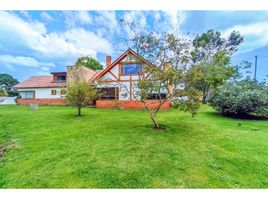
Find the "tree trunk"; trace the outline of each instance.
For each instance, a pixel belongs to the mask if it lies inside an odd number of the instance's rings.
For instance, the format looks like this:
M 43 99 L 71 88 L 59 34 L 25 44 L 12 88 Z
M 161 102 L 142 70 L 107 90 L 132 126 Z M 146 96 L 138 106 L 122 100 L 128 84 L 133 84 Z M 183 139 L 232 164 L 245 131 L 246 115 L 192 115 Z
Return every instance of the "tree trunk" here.
M 78 111 L 77 115 L 80 116 L 81 116 L 81 107 L 78 107 Z
M 203 94 L 202 101 L 203 104 L 206 104 L 207 102 L 206 96 L 207 95 Z
M 160 127 L 157 121 L 156 116 L 157 115 L 151 114 L 150 117 L 154 124 L 154 128 L 157 129 L 161 128 Z

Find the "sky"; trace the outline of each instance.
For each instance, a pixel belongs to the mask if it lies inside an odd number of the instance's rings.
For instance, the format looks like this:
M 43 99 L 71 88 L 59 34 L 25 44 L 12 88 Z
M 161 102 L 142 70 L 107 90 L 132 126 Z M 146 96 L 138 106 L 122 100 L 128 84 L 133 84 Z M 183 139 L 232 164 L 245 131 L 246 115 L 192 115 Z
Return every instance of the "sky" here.
M 268 61 L 268 11 L 167 11 L 0 11 L 0 73 L 7 73 L 22 81 L 34 75 L 46 75 L 51 72 L 66 71 L 66 66 L 74 65 L 75 61 L 82 56 L 90 56 L 95 58 L 105 66 L 105 59 L 106 55 L 112 56 L 112 61 L 129 48 L 125 40 L 130 33 L 128 29 L 119 22 L 123 17 L 130 22 L 136 22 L 138 30 L 146 30 L 155 29 L 163 31 L 168 31 L 174 28 L 179 36 L 184 37 L 187 33 L 194 34 L 201 34 L 209 29 L 213 29 L 221 32 L 223 36 L 226 36 L 233 30 L 239 31 L 244 38 L 244 42 L 240 45 L 239 49 L 232 58 L 232 63 L 237 64 L 245 60 L 254 63 L 255 56 L 258 55 L 258 67 L 257 76 L 258 80 L 263 80 L 268 74 L 268 68 L 266 64 Z M 253 66 L 250 71 L 253 77 Z

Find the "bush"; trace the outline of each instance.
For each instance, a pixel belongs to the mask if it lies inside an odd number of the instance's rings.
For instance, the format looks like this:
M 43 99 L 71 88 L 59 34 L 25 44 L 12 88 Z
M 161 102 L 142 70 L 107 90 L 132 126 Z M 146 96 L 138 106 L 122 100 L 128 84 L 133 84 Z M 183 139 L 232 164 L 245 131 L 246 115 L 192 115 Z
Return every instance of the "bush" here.
M 225 115 L 238 115 L 236 116 L 254 115 L 268 117 L 268 89 L 267 85 L 253 81 L 249 80 L 244 80 L 234 83 L 228 83 L 219 87 L 219 88 L 210 94 L 209 101 L 210 105 L 214 108 L 221 113 Z

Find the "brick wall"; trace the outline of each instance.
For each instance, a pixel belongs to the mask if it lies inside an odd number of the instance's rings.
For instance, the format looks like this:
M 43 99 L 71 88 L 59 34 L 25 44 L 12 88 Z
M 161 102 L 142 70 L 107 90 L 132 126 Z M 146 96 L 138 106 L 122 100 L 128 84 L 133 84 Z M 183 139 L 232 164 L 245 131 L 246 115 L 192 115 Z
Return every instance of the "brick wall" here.
M 27 105 L 31 103 L 36 103 L 40 105 L 65 105 L 65 100 L 60 98 L 49 98 L 45 99 L 18 99 L 16 100 L 17 104 L 22 105 Z
M 96 107 L 99 108 L 119 108 L 132 110 L 137 109 L 144 109 L 144 105 L 142 102 L 133 100 L 97 100 L 96 103 Z M 158 101 L 156 100 L 149 100 L 146 102 L 150 104 L 148 105 L 152 107 L 157 105 L 158 103 Z M 169 102 L 165 102 L 161 107 L 161 109 L 166 110 L 170 108 L 170 104 Z

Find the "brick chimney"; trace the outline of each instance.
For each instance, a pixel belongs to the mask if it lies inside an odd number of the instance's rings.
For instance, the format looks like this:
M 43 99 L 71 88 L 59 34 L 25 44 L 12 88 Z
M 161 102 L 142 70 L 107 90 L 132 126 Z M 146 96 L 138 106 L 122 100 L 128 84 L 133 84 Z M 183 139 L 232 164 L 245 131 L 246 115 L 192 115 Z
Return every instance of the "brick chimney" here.
M 106 67 L 108 67 L 111 63 L 111 56 L 106 56 Z

